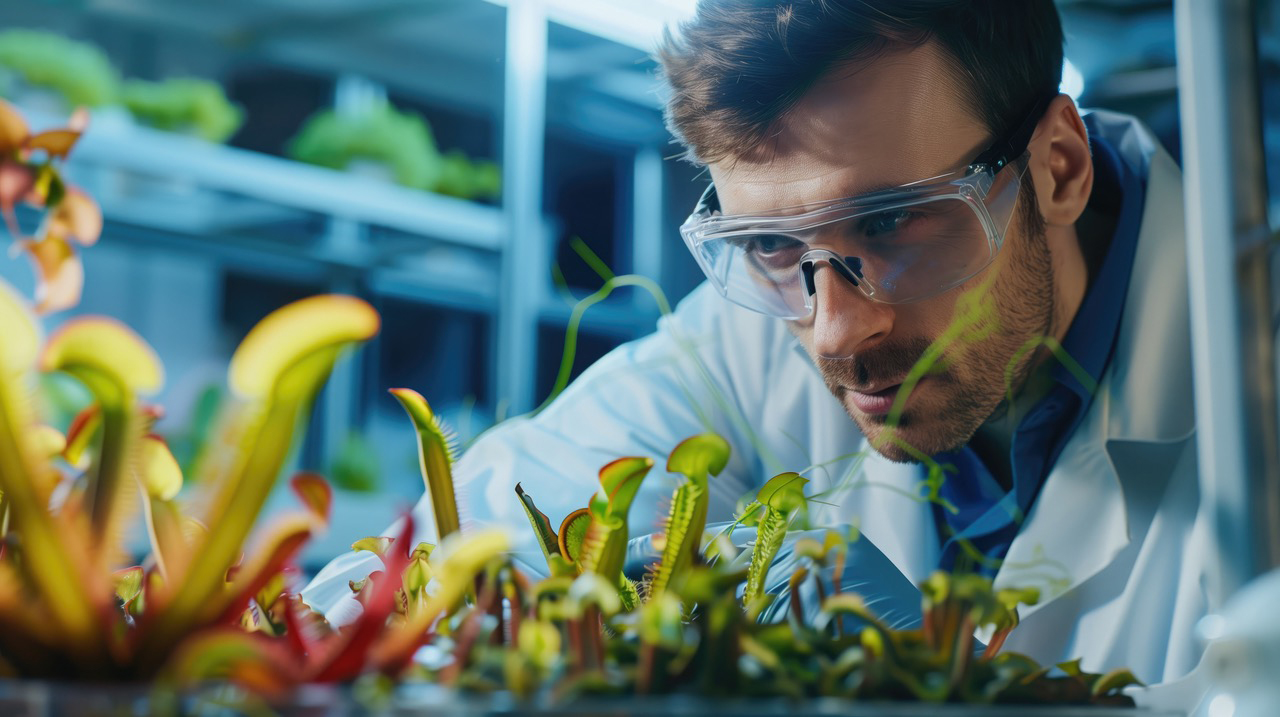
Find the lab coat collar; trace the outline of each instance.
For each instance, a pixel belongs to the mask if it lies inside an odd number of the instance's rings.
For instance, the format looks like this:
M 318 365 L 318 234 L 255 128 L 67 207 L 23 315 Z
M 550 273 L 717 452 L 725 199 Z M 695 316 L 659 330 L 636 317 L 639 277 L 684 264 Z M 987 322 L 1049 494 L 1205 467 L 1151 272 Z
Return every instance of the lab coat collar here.
M 1021 609 L 1024 617 L 1099 573 L 1133 540 L 1144 536 L 1168 479 L 1171 460 L 1194 435 L 1187 286 L 1180 171 L 1146 129 L 1130 118 L 1098 112 L 1100 129 L 1147 182 L 1147 193 L 1134 267 L 1114 352 L 1095 400 L 1050 473 L 1025 525 L 1012 544 L 996 580 L 997 587 L 1034 586 L 1041 588 L 1040 605 Z

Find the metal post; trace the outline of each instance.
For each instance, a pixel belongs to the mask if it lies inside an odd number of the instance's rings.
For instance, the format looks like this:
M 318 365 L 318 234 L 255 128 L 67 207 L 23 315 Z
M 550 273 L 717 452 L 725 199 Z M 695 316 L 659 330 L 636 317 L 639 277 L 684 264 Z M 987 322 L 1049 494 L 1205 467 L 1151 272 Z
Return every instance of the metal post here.
M 1273 334 L 1270 324 L 1269 235 L 1258 90 L 1256 37 L 1253 28 L 1253 3 L 1248 0 L 1176 0 L 1175 13 L 1185 178 L 1184 183 L 1201 499 L 1216 534 L 1219 572 L 1209 587 L 1210 609 L 1215 609 L 1249 578 L 1277 564 L 1280 523 L 1280 462 Z
M 361 377 L 364 369 L 366 357 L 359 351 L 349 353 L 335 365 L 321 395 L 322 405 L 321 417 L 320 470 L 329 471 L 352 433 L 359 428 L 356 421 Z M 327 258 L 360 262 L 368 253 L 368 225 L 349 217 L 335 215 L 328 217 L 321 250 Z M 358 75 L 345 74 L 338 77 L 334 91 L 334 109 L 339 114 L 355 116 L 376 110 L 387 102 L 386 90 L 382 86 Z M 352 278 L 343 274 L 332 281 L 328 289 L 336 293 L 358 295 L 360 285 Z
M 662 155 L 656 147 L 645 145 L 638 150 L 634 159 L 632 190 L 633 231 L 632 250 L 634 273 L 647 277 L 662 285 L 664 221 L 663 202 L 664 197 Z M 648 307 L 653 305 L 652 298 L 642 292 L 636 292 L 635 300 L 638 305 Z
M 548 282 L 546 240 L 541 219 L 548 31 L 546 11 L 542 0 L 511 0 L 507 8 L 505 79 L 505 96 L 503 116 L 503 201 L 505 222 L 496 345 L 497 401 L 506 401 L 512 415 L 534 408 L 534 378 L 537 362 L 537 319 L 544 283 Z

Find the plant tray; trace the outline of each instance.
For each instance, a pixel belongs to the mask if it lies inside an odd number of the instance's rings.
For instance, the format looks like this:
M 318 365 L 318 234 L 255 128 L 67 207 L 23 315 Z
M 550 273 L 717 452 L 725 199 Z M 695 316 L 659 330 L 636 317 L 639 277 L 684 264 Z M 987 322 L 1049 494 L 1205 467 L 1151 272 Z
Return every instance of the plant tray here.
M 127 717 L 147 715 L 194 715 L 218 717 L 273 713 L 285 717 L 401 717 L 439 715 L 454 717 L 550 717 L 560 715 L 602 717 L 699 717 L 706 715 L 739 717 L 1185 717 L 1184 713 L 1141 709 L 1080 706 L 977 706 L 953 704 L 892 703 L 860 703 L 834 699 L 820 699 L 797 702 L 781 700 L 716 700 L 679 696 L 639 698 L 590 698 L 561 704 L 542 699 L 524 703 L 507 694 L 466 695 L 435 685 L 405 685 L 373 704 L 361 704 L 351 689 L 316 686 L 301 688 L 289 700 L 271 705 L 270 712 L 243 702 L 242 694 L 230 688 L 213 688 L 175 700 L 159 696 L 146 686 L 92 685 L 22 681 L 0 681 L 0 714 L 10 717 Z

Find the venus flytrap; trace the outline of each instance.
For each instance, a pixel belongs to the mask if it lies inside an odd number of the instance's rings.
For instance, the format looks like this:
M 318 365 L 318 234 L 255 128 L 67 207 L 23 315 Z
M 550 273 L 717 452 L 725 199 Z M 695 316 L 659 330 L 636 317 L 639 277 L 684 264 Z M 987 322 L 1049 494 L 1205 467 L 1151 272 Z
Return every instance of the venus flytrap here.
M 367 303 L 351 297 L 324 296 L 301 300 L 272 313 L 250 331 L 233 356 L 229 370 L 229 384 L 239 400 L 224 429 L 223 444 L 238 446 L 236 453 L 206 466 L 213 474 L 204 481 L 212 487 L 202 523 L 216 528 L 198 538 L 190 552 L 201 557 L 200 561 L 187 561 L 188 568 L 168 583 L 159 597 L 167 609 L 145 619 L 140 628 L 147 636 L 143 659 L 154 669 L 182 638 L 185 624 L 214 621 L 237 608 L 238 594 L 224 590 L 225 570 L 232 565 L 292 447 L 300 420 L 344 348 L 373 336 L 379 330 L 380 318 Z M 312 527 L 310 518 L 298 518 L 275 526 L 255 567 L 276 573 L 309 537 Z M 249 573 L 236 579 L 245 586 L 252 586 L 263 577 Z
M 120 556 L 106 554 L 122 541 L 113 538 L 119 535 L 136 493 L 131 467 L 138 459 L 139 441 L 148 428 L 137 396 L 156 392 L 163 384 L 163 370 L 152 349 L 127 327 L 109 319 L 81 318 L 66 322 L 48 341 L 40 359 L 40 369 L 46 372 L 60 371 L 78 379 L 91 391 L 101 415 L 101 440 L 90 468 L 85 498 L 90 520 L 90 528 L 95 534 L 109 536 L 98 547 L 94 560 L 112 563 Z
M 460 522 L 452 474 L 454 455 L 451 438 L 443 428 L 438 417 L 432 412 L 426 400 L 418 392 L 404 388 L 396 388 L 389 390 L 407 412 L 415 427 L 418 439 L 420 468 L 431 499 L 437 534 L 440 540 L 460 530 Z
M 581 570 L 579 562 L 581 558 L 583 546 L 592 521 L 591 513 L 589 508 L 581 508 L 570 513 L 564 518 L 556 535 L 557 554 Z
M 152 351 L 140 338 L 115 321 L 90 317 L 69 321 L 43 345 L 31 316 L 6 285 L 0 288 L 0 409 L 0 481 L 12 530 L 20 537 L 0 560 L 5 586 L 0 591 L 0 652 L 17 674 L 72 679 L 143 679 L 154 675 L 195 632 L 238 623 L 246 606 L 279 611 L 280 574 L 305 539 L 327 522 L 328 488 L 315 477 L 299 476 L 292 483 L 307 511 L 269 525 L 249 557 L 238 563 L 244 541 L 293 441 L 297 421 L 342 348 L 370 337 L 377 327 L 377 317 L 367 305 L 346 297 L 316 297 L 274 313 L 253 330 L 233 360 L 231 379 L 244 398 L 221 468 L 227 469 L 208 484 L 210 509 L 199 529 L 176 501 L 184 478 L 162 440 L 148 433 L 159 412 L 140 403 L 139 396 L 159 389 L 163 372 Z M 89 387 L 95 405 L 78 416 L 60 450 L 70 466 L 88 471 L 59 503 L 50 501 L 61 474 L 51 463 L 54 449 L 26 397 L 37 362 L 41 369 L 67 373 Z M 141 503 L 155 566 L 116 569 L 125 553 L 120 544 L 124 526 Z
M 615 584 L 621 580 L 628 536 L 627 515 L 643 479 L 653 466 L 653 460 L 645 457 L 630 457 L 616 460 L 603 467 L 599 474 L 601 488 L 589 502 L 589 522 L 578 561 L 580 571 L 594 573 Z
M 759 509 L 748 507 L 748 512 L 761 511 L 746 584 L 743 596 L 743 605 L 751 605 L 764 599 L 764 586 L 769 567 L 783 543 L 793 514 L 804 502 L 803 487 L 808 481 L 797 473 L 782 473 L 769 480 L 761 489 L 757 498 Z
M 700 555 L 710 496 L 708 476 L 718 476 L 728 463 L 731 446 L 722 438 L 712 432 L 685 439 L 670 454 L 667 465 L 668 472 L 683 474 L 687 480 L 674 491 L 670 511 L 665 522 L 665 542 L 661 560 L 654 571 L 649 586 L 650 594 L 657 594 L 666 590 L 673 576 L 689 568 Z

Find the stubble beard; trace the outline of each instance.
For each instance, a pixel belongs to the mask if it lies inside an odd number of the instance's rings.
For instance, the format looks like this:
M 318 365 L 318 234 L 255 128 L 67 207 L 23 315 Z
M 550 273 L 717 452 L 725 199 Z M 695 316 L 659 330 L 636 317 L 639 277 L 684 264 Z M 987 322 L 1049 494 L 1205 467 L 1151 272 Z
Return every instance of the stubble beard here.
M 918 462 L 923 458 L 963 447 L 984 423 L 1007 410 L 1006 371 L 1025 344 L 1052 333 L 1054 312 L 1053 266 L 1044 224 L 1031 193 L 1031 202 L 1018 201 L 1023 210 L 1016 215 L 1023 231 L 1004 247 L 1012 251 L 991 286 L 995 315 L 983 319 L 994 322 L 989 336 L 976 342 L 957 342 L 944 349 L 942 362 L 927 374 L 918 396 L 910 397 L 903 411 L 877 416 L 864 414 L 855 407 L 846 394 L 845 386 L 862 386 L 906 375 L 934 341 L 920 338 L 845 359 L 814 357 L 827 385 L 876 450 L 893 462 Z M 1013 367 L 1011 385 L 1015 394 L 1021 388 L 1044 350 L 1024 351 Z

